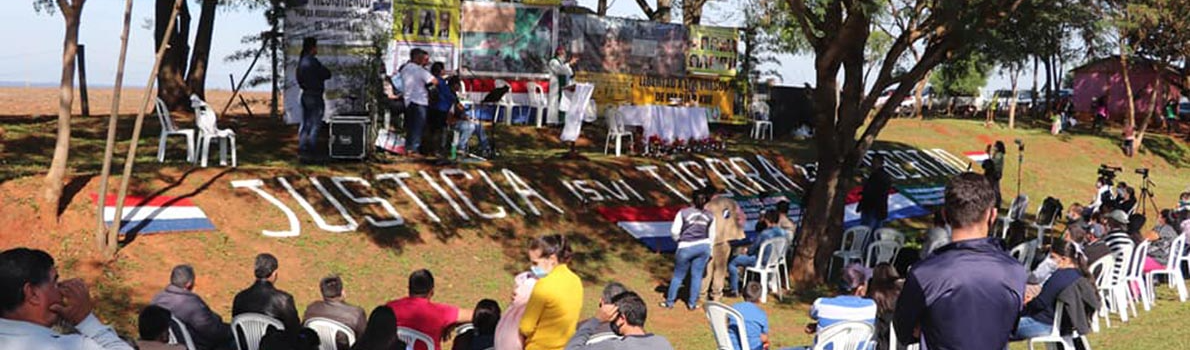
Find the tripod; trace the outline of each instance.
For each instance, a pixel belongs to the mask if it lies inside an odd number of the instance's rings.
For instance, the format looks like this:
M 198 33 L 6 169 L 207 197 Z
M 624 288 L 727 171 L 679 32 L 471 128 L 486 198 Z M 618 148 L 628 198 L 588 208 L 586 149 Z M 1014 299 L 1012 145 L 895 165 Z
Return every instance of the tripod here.
M 1022 178 L 1023 162 L 1025 150 L 1024 143 L 1017 139 L 1018 149 L 1018 170 L 1017 174 L 1016 195 L 1017 196 L 1013 198 L 1019 197 L 1021 192 L 1021 184 Z
M 1151 190 L 1151 188 L 1158 187 L 1154 182 L 1150 180 L 1148 174 L 1144 174 L 1143 179 L 1143 183 L 1141 189 L 1140 199 L 1138 204 L 1141 205 L 1142 215 L 1147 216 L 1147 208 L 1146 203 L 1154 208 L 1154 212 L 1159 212 L 1158 206 L 1155 202 L 1155 196 Z

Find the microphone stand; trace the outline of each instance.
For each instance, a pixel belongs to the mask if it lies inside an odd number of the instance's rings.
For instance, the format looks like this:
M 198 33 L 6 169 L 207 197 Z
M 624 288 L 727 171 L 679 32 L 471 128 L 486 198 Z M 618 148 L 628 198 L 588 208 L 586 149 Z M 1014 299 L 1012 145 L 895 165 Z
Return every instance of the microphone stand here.
M 1021 185 L 1022 175 L 1024 154 L 1025 150 L 1023 141 L 1018 144 L 1018 172 L 1017 176 L 1016 197 L 1020 197 L 1021 189 L 1020 191 Z

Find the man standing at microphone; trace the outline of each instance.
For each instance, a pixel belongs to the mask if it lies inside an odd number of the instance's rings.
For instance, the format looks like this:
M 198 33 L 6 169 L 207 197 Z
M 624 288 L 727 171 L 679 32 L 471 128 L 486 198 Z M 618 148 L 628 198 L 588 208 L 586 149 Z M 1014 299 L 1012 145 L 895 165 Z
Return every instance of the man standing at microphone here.
M 304 163 L 312 161 L 315 156 L 314 147 L 324 114 L 325 104 L 323 97 L 325 81 L 331 78 L 331 72 L 316 59 L 317 51 L 317 38 L 308 37 L 303 40 L 303 45 L 297 70 L 297 81 L 302 91 L 300 99 L 302 110 L 302 120 L 299 130 L 299 160 Z
M 560 111 L 559 108 L 564 89 L 569 85 L 574 73 L 571 66 L 577 62 L 577 57 L 568 57 L 567 53 L 564 47 L 559 46 L 555 51 L 555 55 L 548 63 L 548 69 L 551 76 L 549 83 L 549 97 L 547 121 L 552 124 L 561 123 L 565 117 L 565 112 Z

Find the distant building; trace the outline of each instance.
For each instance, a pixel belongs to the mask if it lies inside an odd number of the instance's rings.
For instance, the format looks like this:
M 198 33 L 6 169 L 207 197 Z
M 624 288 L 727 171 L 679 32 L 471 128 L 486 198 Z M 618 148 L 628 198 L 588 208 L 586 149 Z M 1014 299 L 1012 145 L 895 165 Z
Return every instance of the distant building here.
M 1076 112 L 1081 115 L 1094 115 L 1094 100 L 1106 96 L 1110 120 L 1119 122 L 1128 116 L 1128 101 L 1119 56 L 1111 56 L 1093 61 L 1071 70 L 1073 77 L 1073 99 Z M 1174 85 L 1180 75 L 1178 68 L 1171 66 L 1162 67 L 1164 82 L 1157 84 L 1158 62 L 1132 57 L 1129 61 L 1131 68 L 1129 76 L 1133 90 L 1137 119 L 1149 113 L 1153 104 L 1152 92 L 1157 89 L 1157 105 L 1159 109 L 1167 99 L 1181 97 L 1182 91 Z

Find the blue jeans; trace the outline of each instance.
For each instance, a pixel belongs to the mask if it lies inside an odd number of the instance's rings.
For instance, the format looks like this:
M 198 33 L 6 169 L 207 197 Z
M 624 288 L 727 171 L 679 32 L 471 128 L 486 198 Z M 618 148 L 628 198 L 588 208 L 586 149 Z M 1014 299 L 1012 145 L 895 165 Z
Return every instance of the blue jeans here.
M 300 98 L 301 102 L 303 118 L 299 130 L 299 155 L 304 156 L 311 156 L 317 141 L 317 136 L 321 126 L 324 113 L 325 105 L 321 91 L 303 91 Z
M 860 225 L 868 227 L 870 230 L 867 236 L 864 238 L 863 251 L 866 255 L 867 248 L 870 243 L 874 241 L 875 231 L 881 227 L 885 221 L 885 219 L 881 219 L 876 213 L 861 212 Z
M 406 115 L 406 137 L 405 152 L 408 154 L 418 151 L 421 143 L 422 134 L 427 122 L 428 106 L 411 103 L 407 106 Z
M 686 277 L 689 273 L 691 280 L 690 290 L 688 300 L 688 306 L 696 305 L 700 295 L 702 278 L 708 261 L 711 255 L 711 244 L 699 244 L 699 245 L 678 249 L 676 253 L 675 269 L 673 278 L 670 283 L 667 295 L 666 302 L 671 305 L 675 302 L 679 288 Z
M 479 149 L 483 149 L 487 147 L 487 140 L 482 126 L 478 121 L 472 120 L 463 120 L 456 123 L 455 127 L 459 137 L 455 146 L 458 152 L 461 153 L 466 152 L 468 148 L 467 145 L 470 138 L 473 133 L 476 134 L 479 140 Z
M 749 267 L 754 266 L 757 261 L 757 257 L 748 255 L 738 255 L 731 259 L 728 265 L 728 275 L 731 289 L 733 293 L 738 294 L 739 292 L 739 272 L 738 268 L 743 267 Z
M 1028 316 L 1024 316 L 1019 319 L 1019 321 L 1016 332 L 1010 337 L 1014 340 L 1022 340 L 1040 336 L 1049 335 L 1052 331 L 1053 325 L 1051 324 L 1040 322 Z

